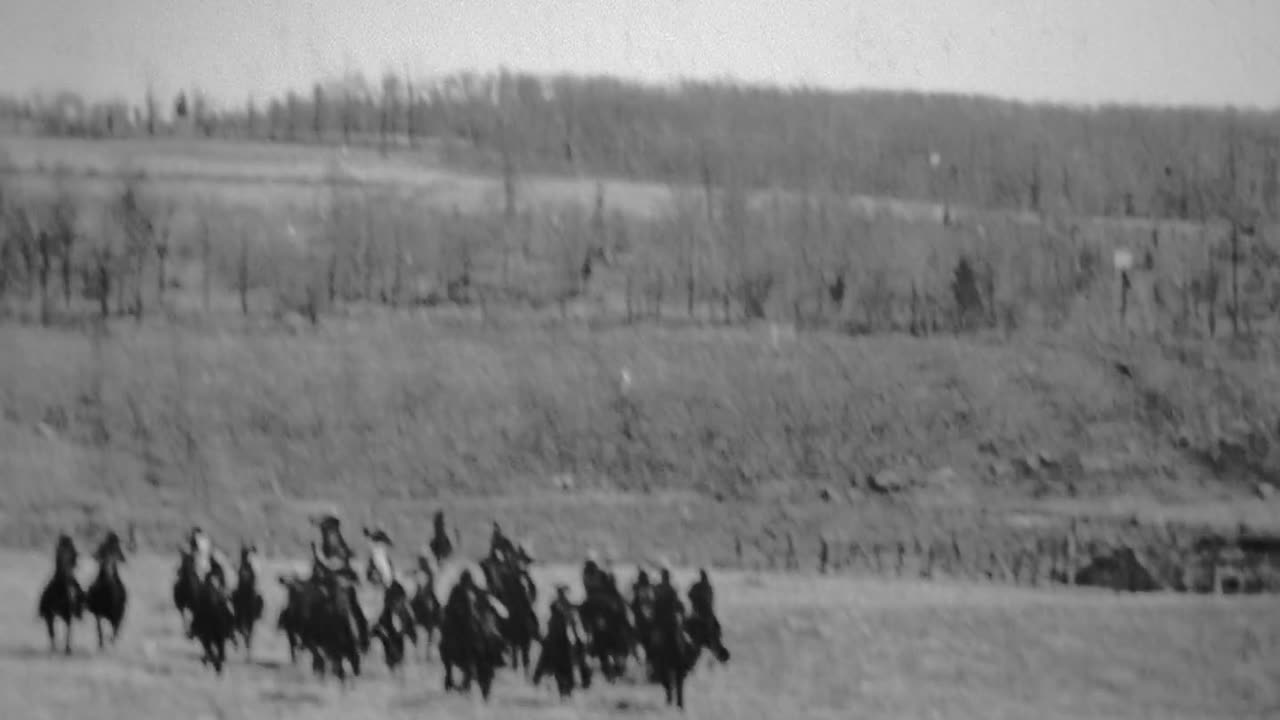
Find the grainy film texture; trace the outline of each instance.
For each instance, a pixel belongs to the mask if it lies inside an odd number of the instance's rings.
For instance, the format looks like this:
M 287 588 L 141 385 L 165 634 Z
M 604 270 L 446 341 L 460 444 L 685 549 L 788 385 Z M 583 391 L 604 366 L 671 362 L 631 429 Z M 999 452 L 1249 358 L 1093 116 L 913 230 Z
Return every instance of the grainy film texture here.
M 0 19 L 0 718 L 862 718 L 1222 719 L 1280 717 L 1280 54 L 1280 14 L 1267 3 L 828 2 L 384 3 L 120 0 L 96 5 L 7 0 Z

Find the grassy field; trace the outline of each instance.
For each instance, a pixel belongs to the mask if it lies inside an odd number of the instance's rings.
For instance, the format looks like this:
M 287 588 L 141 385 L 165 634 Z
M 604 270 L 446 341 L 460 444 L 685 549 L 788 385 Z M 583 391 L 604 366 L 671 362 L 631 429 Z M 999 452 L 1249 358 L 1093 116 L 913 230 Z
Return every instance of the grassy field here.
M 734 655 L 727 667 L 701 663 L 687 687 L 689 717 L 818 718 L 1066 718 L 1260 719 L 1280 713 L 1280 627 L 1269 601 L 1019 591 L 976 585 L 868 581 L 725 572 L 714 577 L 727 643 Z M 173 559 L 142 555 L 130 559 L 123 572 L 132 596 L 120 646 L 98 654 L 89 622 L 77 627 L 74 657 L 49 656 L 43 629 L 33 616 L 39 578 L 49 571 L 43 555 L 5 554 L 0 585 L 9 601 L 0 608 L 0 691 L 12 718 L 79 717 L 91 710 L 97 718 L 178 717 L 380 718 L 385 717 L 664 717 L 661 688 L 634 685 L 598 686 L 562 705 L 549 686 L 535 689 L 504 670 L 490 705 L 443 693 L 438 657 L 414 659 L 403 682 L 389 676 L 376 648 L 366 675 L 349 691 L 318 684 L 304 667 L 290 667 L 281 636 L 260 627 L 253 662 L 236 656 L 221 679 L 199 665 L 197 648 L 183 638 L 169 598 Z M 551 567 L 534 574 L 540 585 L 572 574 L 572 568 Z M 281 601 L 278 584 L 267 585 L 267 616 L 273 619 Z M 363 598 L 369 612 L 378 606 L 373 597 Z M 689 574 L 676 574 L 683 587 Z

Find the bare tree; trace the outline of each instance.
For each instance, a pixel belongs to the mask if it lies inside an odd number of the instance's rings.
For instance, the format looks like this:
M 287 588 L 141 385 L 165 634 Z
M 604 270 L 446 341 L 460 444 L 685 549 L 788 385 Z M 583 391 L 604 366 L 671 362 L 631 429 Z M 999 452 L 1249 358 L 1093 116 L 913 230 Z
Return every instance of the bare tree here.
M 313 133 L 317 142 L 323 142 L 325 126 L 324 128 L 325 107 L 325 95 L 322 86 L 317 82 L 313 88 Z
M 140 171 L 125 170 L 122 174 L 124 178 L 124 185 L 112 207 L 112 212 L 124 239 L 124 255 L 122 259 L 127 265 L 133 292 L 133 312 L 138 322 L 142 321 L 144 311 L 143 278 L 147 258 L 152 248 L 155 227 L 146 201 L 142 195 L 142 186 L 146 176 Z M 122 293 L 124 287 L 118 286 Z
M 167 266 L 170 250 L 170 242 L 176 210 L 176 204 L 171 201 L 158 203 L 153 216 L 153 240 L 152 245 L 156 255 L 157 267 L 157 302 L 163 306 L 168 283 Z
M 388 149 L 388 144 L 390 137 L 396 134 L 396 122 L 399 99 L 399 91 L 400 79 L 395 73 L 390 71 L 385 73 L 382 82 L 382 90 L 380 111 L 380 150 L 385 155 Z
M 247 100 L 246 107 L 245 130 L 247 136 L 252 139 L 256 136 L 257 131 L 258 111 L 254 100 L 251 95 Z
M 211 286 L 210 288 L 212 265 L 212 229 L 210 219 L 210 209 L 204 208 L 199 214 L 197 221 L 197 241 L 200 247 L 201 261 L 202 304 L 204 312 L 209 313 L 211 302 Z
M 158 115 L 157 101 L 153 86 L 148 82 L 144 101 L 146 117 L 146 128 L 148 136 L 154 137 L 156 135 Z
M 64 307 L 69 310 L 72 299 L 72 286 L 75 246 L 78 235 L 77 224 L 77 205 L 69 181 L 69 173 L 60 172 L 55 182 L 56 188 L 49 225 L 49 231 L 61 264 L 61 276 L 63 291 Z

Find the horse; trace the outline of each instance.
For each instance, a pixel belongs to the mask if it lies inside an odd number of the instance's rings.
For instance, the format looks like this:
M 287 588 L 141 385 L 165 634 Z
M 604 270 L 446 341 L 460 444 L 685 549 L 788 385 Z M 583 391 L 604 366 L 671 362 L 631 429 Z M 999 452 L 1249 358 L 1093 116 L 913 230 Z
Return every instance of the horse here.
M 503 640 L 500 630 L 500 616 L 483 592 L 473 587 L 462 587 L 461 583 L 455 587 L 446 606 L 440 646 L 440 657 L 445 668 L 444 687 L 446 691 L 457 689 L 468 691 L 473 677 L 480 687 L 482 698 L 488 700 L 496 671 L 503 663 Z M 452 672 L 456 666 L 463 674 L 461 685 L 455 685 Z
M 335 568 L 327 565 L 314 542 L 311 545 L 313 559 L 312 566 L 312 579 L 329 579 L 336 583 L 338 588 L 348 596 L 344 603 L 344 607 L 350 614 L 356 626 L 358 650 L 362 654 L 368 653 L 371 643 L 371 636 L 367 619 L 357 597 L 356 588 L 360 583 L 359 575 L 351 565 L 349 552 L 341 560 L 341 564 Z
M 200 528 L 196 527 L 191 531 L 188 547 L 179 547 L 180 561 L 172 591 L 173 600 L 182 620 L 188 639 L 194 639 L 194 632 L 188 619 L 188 614 L 194 615 L 196 599 L 204 579 L 209 571 L 212 560 L 212 546 L 208 538 Z
M 409 607 L 415 623 L 422 628 L 425 634 L 425 646 L 429 657 L 435 631 L 441 626 L 442 614 L 441 606 L 434 589 L 434 576 L 426 569 L 420 573 L 421 577 L 416 586 L 409 600 Z
M 184 631 L 189 639 L 195 637 L 187 614 L 194 615 L 194 608 L 201 584 L 201 579 L 196 567 L 195 555 L 189 550 L 184 548 L 180 550 L 180 561 L 172 591 L 173 602 L 181 617 Z
M 631 604 L 631 614 L 633 622 L 633 633 L 631 647 L 631 654 L 638 661 L 644 660 L 647 666 L 647 644 L 652 635 L 652 630 L 654 611 L 653 585 L 648 584 L 646 575 L 645 582 L 638 582 L 633 588 L 633 598 Z M 646 652 L 646 658 L 641 658 L 641 650 Z
M 370 633 L 382 642 L 385 662 L 394 673 L 404 660 L 404 641 L 407 636 L 416 646 L 417 641 L 414 618 L 410 607 L 408 594 L 403 584 L 394 579 L 384 592 L 383 608 Z
M 690 633 L 689 622 L 682 610 L 678 610 L 672 616 L 657 619 L 654 624 L 648 653 L 653 669 L 664 689 L 668 706 L 675 703 L 680 709 L 684 709 L 684 685 L 688 675 L 693 669 L 703 649 L 708 649 L 718 661 L 724 663 L 729 661 L 730 654 L 721 641 L 718 623 L 707 627 L 714 628 L 714 632 Z
M 280 575 L 277 580 L 284 587 L 286 594 L 285 602 L 278 615 L 277 630 L 285 633 L 290 655 L 290 662 L 296 664 L 298 650 L 303 649 L 310 649 L 306 632 L 306 614 L 305 579 L 293 576 Z
M 333 570 L 318 560 L 318 555 L 310 585 L 319 592 L 318 601 L 311 607 L 314 612 L 311 618 L 315 624 L 311 628 L 315 644 L 333 666 L 333 672 L 344 685 L 346 681 L 345 661 L 350 664 L 353 676 L 358 677 L 361 672 L 361 655 L 368 650 L 369 642 L 368 628 L 354 592 L 354 574 L 349 567 Z M 319 668 L 323 674 L 323 664 Z
M 566 599 L 557 604 L 553 602 L 552 611 L 531 680 L 535 686 L 539 684 L 544 674 L 549 671 L 555 679 L 559 695 L 563 700 L 571 695 L 575 685 L 574 672 L 575 664 L 579 669 L 584 689 L 590 686 L 590 670 L 587 665 L 580 628 L 576 628 L 575 610 Z
M 78 553 L 74 543 L 68 535 L 62 534 L 58 538 L 55 550 L 54 572 L 41 594 L 38 605 L 38 616 L 45 621 L 50 644 L 50 652 L 56 652 L 55 619 L 61 619 L 66 626 L 64 654 L 71 655 L 72 620 L 82 619 L 85 600 L 85 596 L 74 574 L 78 557 Z
M 213 562 L 198 592 L 192 615 L 192 633 L 199 641 L 203 649 L 202 664 L 212 664 L 216 673 L 220 675 L 226 660 L 226 645 L 228 641 L 234 642 L 237 624 L 235 611 L 228 591 L 224 568 L 221 563 Z
M 597 569 L 593 572 L 584 572 L 584 585 L 587 596 L 578 610 L 587 636 L 588 653 L 598 661 L 605 679 L 612 682 L 623 675 L 628 657 L 632 654 L 634 633 L 628 614 L 627 604 L 617 587 L 616 580 L 612 573 Z
M 533 670 L 530 658 L 532 642 L 541 639 L 537 616 L 534 609 L 534 599 L 531 580 L 521 566 L 511 562 L 505 564 L 489 558 L 480 563 L 486 579 L 486 585 L 508 611 L 507 617 L 500 623 L 501 634 L 511 650 L 512 668 L 522 668 L 526 676 Z
M 231 595 L 231 602 L 234 614 L 236 632 L 244 639 L 246 658 L 251 657 L 252 651 L 252 634 L 256 622 L 261 619 L 264 608 L 264 599 L 258 589 L 256 563 L 257 547 L 252 544 L 242 544 L 240 552 L 240 560 L 237 573 L 237 584 Z
M 119 575 L 118 566 L 126 561 L 119 536 L 112 530 L 106 536 L 93 555 L 99 564 L 97 575 L 86 593 L 86 607 L 94 615 L 97 629 L 99 649 L 103 648 L 105 644 L 102 623 L 105 618 L 112 628 L 111 643 L 115 644 L 126 611 L 128 595 L 126 588 Z

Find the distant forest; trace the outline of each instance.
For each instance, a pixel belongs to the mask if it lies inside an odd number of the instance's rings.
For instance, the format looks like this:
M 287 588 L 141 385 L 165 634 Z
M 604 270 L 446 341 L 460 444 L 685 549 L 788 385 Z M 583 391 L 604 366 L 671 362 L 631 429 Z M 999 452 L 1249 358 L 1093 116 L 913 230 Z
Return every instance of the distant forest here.
M 388 74 L 378 83 L 354 76 L 276 98 L 250 100 L 236 107 L 214 107 L 197 88 L 164 99 L 149 93 L 138 102 L 92 103 L 66 92 L 47 98 L 0 98 L 0 130 L 87 137 L 156 136 L 184 132 L 210 137 L 296 143 L 349 143 L 379 146 L 385 153 L 402 152 L 434 142 L 449 159 L 507 172 L 580 173 L 657 181 L 856 193 L 1050 213 L 1197 219 L 1228 213 L 1277 218 L 1280 203 L 1280 112 L 1113 106 L 1087 108 L 1021 103 L 969 96 L 869 91 L 841 92 L 706 82 L 661 86 L 603 77 L 542 76 L 500 72 L 456 74 L 428 84 Z

